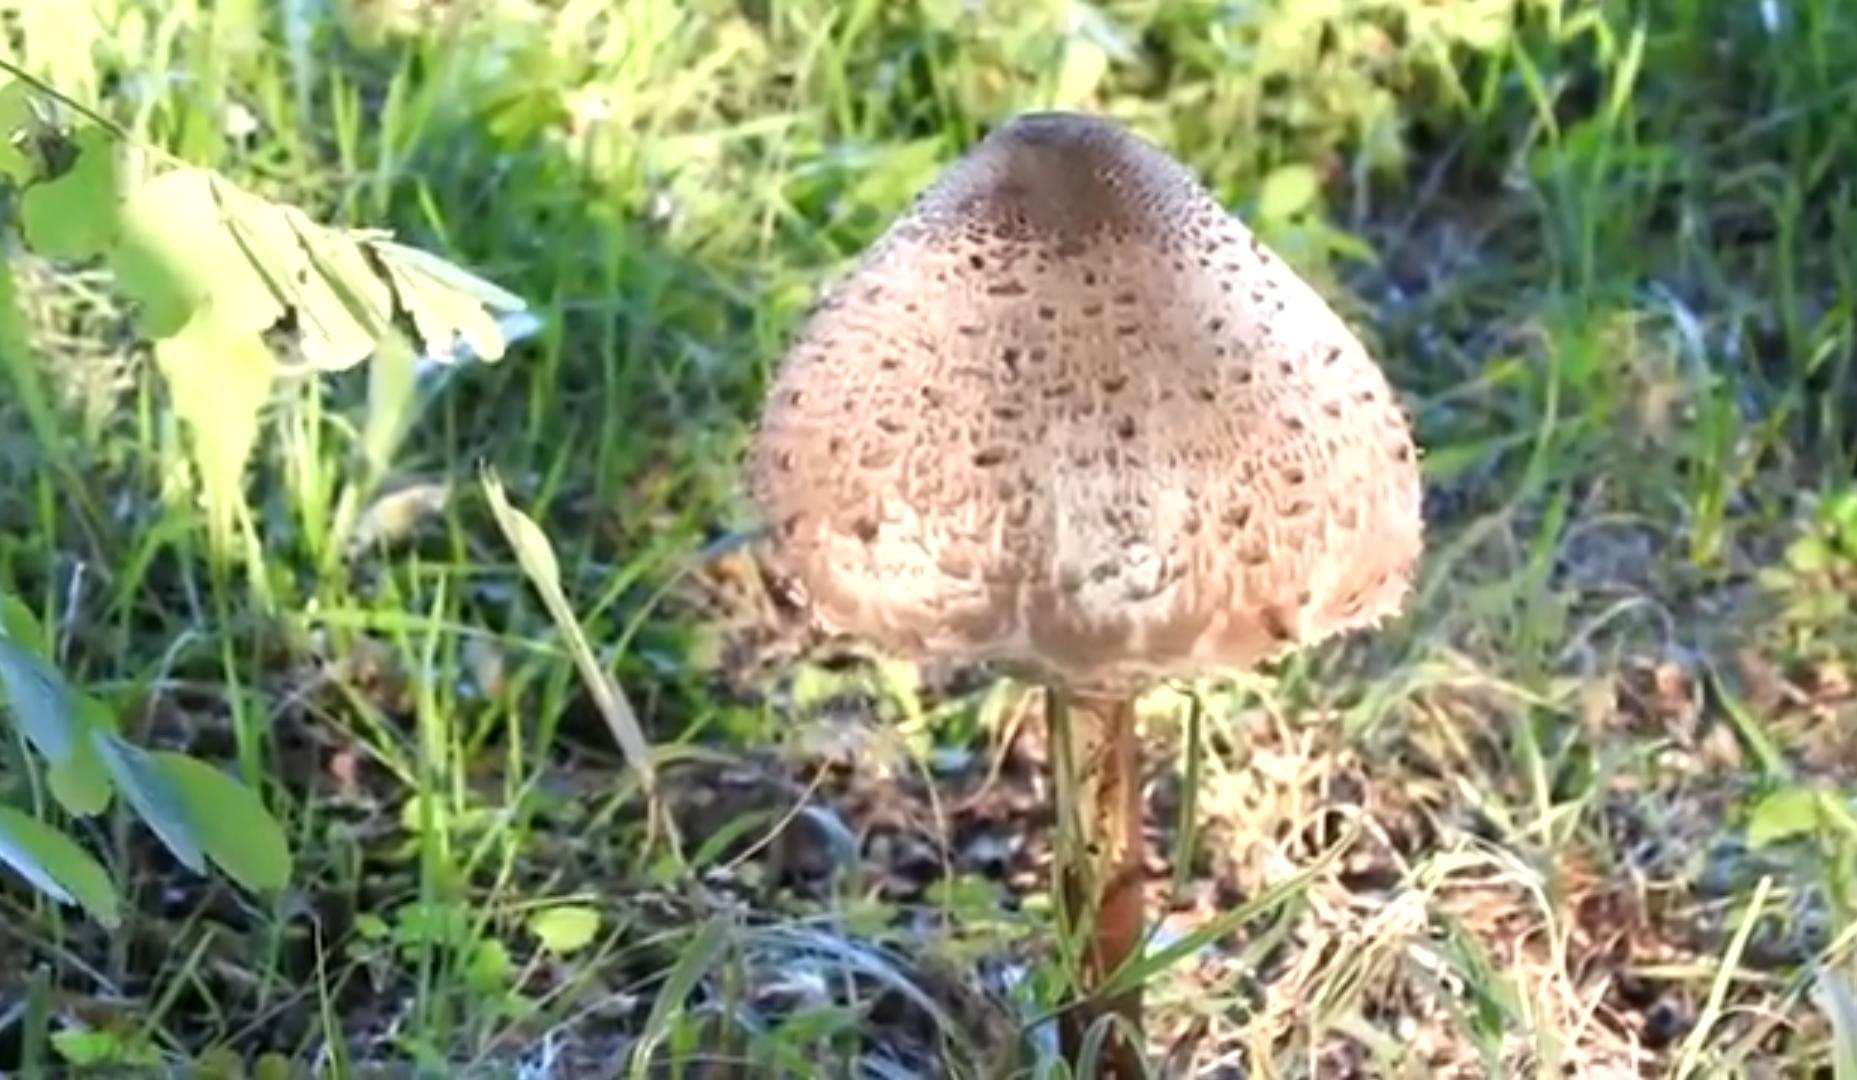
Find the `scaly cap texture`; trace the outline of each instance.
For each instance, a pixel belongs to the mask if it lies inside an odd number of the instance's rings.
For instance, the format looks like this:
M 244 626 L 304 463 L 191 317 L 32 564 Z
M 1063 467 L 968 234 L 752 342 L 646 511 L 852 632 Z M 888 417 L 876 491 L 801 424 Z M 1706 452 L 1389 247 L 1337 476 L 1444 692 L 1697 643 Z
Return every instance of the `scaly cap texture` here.
M 1074 114 L 1030 114 L 1003 125 L 954 165 L 876 244 L 810 317 L 779 368 L 748 463 L 750 491 L 770 524 L 776 567 L 799 583 L 820 623 L 896 652 L 989 661 L 1076 686 L 1104 686 L 1239 669 L 1398 611 L 1422 547 L 1419 474 L 1407 421 L 1379 367 L 1331 308 L 1173 159 L 1113 122 Z

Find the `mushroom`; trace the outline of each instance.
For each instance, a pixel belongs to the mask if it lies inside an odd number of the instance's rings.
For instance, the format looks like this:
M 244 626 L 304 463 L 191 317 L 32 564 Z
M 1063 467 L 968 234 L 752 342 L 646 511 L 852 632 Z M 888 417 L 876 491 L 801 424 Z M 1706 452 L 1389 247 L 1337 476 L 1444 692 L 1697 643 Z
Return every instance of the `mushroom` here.
M 1141 946 L 1144 860 L 1134 702 L 1157 681 L 1234 673 L 1399 612 L 1422 548 L 1419 471 L 1407 420 L 1381 370 L 1337 313 L 1168 154 L 1109 120 L 1074 113 L 1029 113 L 998 127 L 920 196 L 811 314 L 777 370 L 748 461 L 748 486 L 769 527 L 772 569 L 803 597 L 820 627 L 896 654 L 982 663 L 1045 688 L 1060 820 L 1057 876 L 1064 918 L 1095 921 L 1082 978 L 1087 996 Z M 1113 1011 L 1139 1028 L 1139 989 L 1107 1002 L 1088 999 L 1062 1026 L 1068 1054 L 1092 1017 Z M 1139 1050 L 1114 1036 L 1112 1058 L 1125 1075 Z

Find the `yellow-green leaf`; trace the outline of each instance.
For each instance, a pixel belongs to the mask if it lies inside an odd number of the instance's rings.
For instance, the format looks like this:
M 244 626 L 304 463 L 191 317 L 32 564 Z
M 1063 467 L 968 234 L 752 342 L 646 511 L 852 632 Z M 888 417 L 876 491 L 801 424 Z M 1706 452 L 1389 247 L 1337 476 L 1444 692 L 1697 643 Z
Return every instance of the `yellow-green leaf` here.
M 528 919 L 528 927 L 540 941 L 543 948 L 559 955 L 568 955 L 581 949 L 591 942 L 599 930 L 600 915 L 594 908 L 578 905 L 563 905 L 538 911 Z
M 119 189 L 122 174 L 117 146 L 107 132 L 95 127 L 80 129 L 74 138 L 78 155 L 64 174 L 28 185 L 20 201 L 20 215 L 26 242 L 38 254 L 52 258 L 81 259 L 103 253 L 117 236 L 120 216 Z
M 384 475 L 412 425 L 418 406 L 417 359 L 404 335 L 396 330 L 384 335 L 370 365 L 367 410 L 360 442 L 369 481 Z
M 0 861 L 10 866 L 36 888 L 60 903 L 70 904 L 75 901 L 106 927 L 113 928 L 119 923 L 117 897 L 109 874 L 92 856 L 68 836 L 22 812 L 9 807 L 0 807 Z
M 1076 108 L 1086 105 L 1096 91 L 1109 66 L 1109 59 L 1102 47 L 1083 35 L 1074 35 L 1065 42 L 1054 98 L 1054 105 L 1061 108 Z
M 255 892 L 277 891 L 288 885 L 293 863 L 282 827 L 253 790 L 205 762 L 174 752 L 156 752 L 150 756 L 178 791 L 198 841 L 208 857 L 242 885 Z
M 221 183 L 214 185 L 221 211 L 230 235 L 273 294 L 286 305 L 296 307 L 303 303 L 304 282 L 311 269 L 309 256 L 290 217 L 288 208 L 261 199 L 230 185 Z
M 15 27 L 23 46 L 18 55 L 30 58 L 40 74 L 61 92 L 87 104 L 94 104 L 99 75 L 95 52 L 96 46 L 109 39 L 101 13 L 115 8 L 93 2 L 77 3 L 38 2 L 6 3 L 16 19 Z
M 243 472 L 258 435 L 262 409 L 268 401 L 279 369 L 270 348 L 255 332 L 225 323 L 214 306 L 199 308 L 179 331 L 155 343 L 155 358 L 168 387 L 177 414 L 188 428 L 192 452 L 208 514 L 211 535 L 222 550 L 232 540 L 237 513 L 243 505 Z
M 1797 786 L 1780 789 L 1766 796 L 1752 810 L 1747 828 L 1747 843 L 1756 849 L 1817 828 L 1820 822 L 1820 794 L 1812 788 Z
M 1265 177 L 1258 196 L 1257 213 L 1261 220 L 1275 222 L 1291 218 L 1312 206 L 1320 192 L 1319 176 L 1308 164 L 1295 163 L 1278 167 Z
M 260 272 L 228 226 L 215 193 L 215 179 L 205 170 L 183 167 L 163 172 L 135 188 L 124 210 L 122 236 L 111 261 L 121 289 L 142 305 L 142 323 L 148 335 L 158 340 L 180 332 L 199 309 L 210 304 L 217 310 L 219 322 L 235 330 L 256 332 L 266 329 L 283 316 L 284 309 L 265 274 Z
M 472 992 L 482 995 L 496 994 L 507 989 L 512 966 L 507 948 L 495 938 L 489 938 L 479 942 L 473 951 L 465 972 L 466 984 Z

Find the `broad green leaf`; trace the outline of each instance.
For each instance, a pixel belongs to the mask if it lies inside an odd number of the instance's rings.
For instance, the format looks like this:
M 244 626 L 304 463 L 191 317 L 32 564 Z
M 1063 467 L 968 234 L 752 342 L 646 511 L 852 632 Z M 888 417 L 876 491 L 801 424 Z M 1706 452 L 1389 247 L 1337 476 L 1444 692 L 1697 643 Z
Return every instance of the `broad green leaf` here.
M 1301 213 L 1314 203 L 1319 193 L 1319 178 L 1315 170 L 1307 164 L 1295 163 L 1278 167 L 1265 177 L 1258 194 L 1257 216 L 1264 221 L 1281 221 Z
M 37 889 L 64 905 L 76 902 L 106 927 L 114 928 L 119 921 L 116 891 L 107 872 L 92 856 L 68 836 L 25 813 L 9 807 L 0 807 L 0 860 L 12 867 Z
M 107 809 L 113 793 L 108 774 L 89 735 L 91 731 L 114 732 L 114 719 L 106 705 L 92 696 L 79 692 L 72 695 L 74 708 L 73 719 L 79 727 L 80 737 L 75 740 L 70 757 L 51 766 L 48 775 L 49 785 L 55 797 L 68 813 L 78 816 L 93 816 Z
M 600 924 L 599 912 L 591 907 L 576 905 L 563 905 L 538 911 L 528 919 L 528 927 L 540 941 L 543 948 L 560 955 L 567 955 L 586 947 L 597 934 Z
M 29 185 L 21 197 L 19 211 L 26 241 L 35 252 L 49 258 L 82 259 L 103 253 L 117 237 L 120 217 L 119 188 L 122 172 L 117 146 L 109 134 L 98 127 L 81 128 L 74 137 L 78 157 L 64 174 Z
M 49 645 L 40 622 L 32 609 L 16 596 L 0 592 L 0 634 L 11 639 L 24 650 L 36 656 L 43 657 L 49 655 Z
M 224 551 L 231 542 L 238 512 L 243 505 L 243 473 L 259 433 L 261 412 L 269 400 L 278 371 L 276 359 L 259 334 L 222 321 L 216 306 L 199 309 L 180 331 L 155 343 L 155 357 L 172 397 L 175 412 L 188 427 L 193 459 L 198 471 L 214 544 Z
M 76 720 L 71 695 L 61 676 L 42 660 L 26 651 L 10 639 L 0 639 L 0 688 L 5 689 L 5 698 L 27 738 L 47 761 L 54 765 L 71 759 L 81 730 Z
M 360 244 L 346 232 L 320 227 L 299 211 L 285 207 L 286 217 L 306 252 L 312 269 L 300 282 L 298 313 L 305 359 L 323 370 L 344 371 L 366 359 L 390 325 L 392 309 L 392 290 L 370 264 Z
M 66 761 L 52 765 L 47 772 L 48 785 L 54 797 L 67 812 L 80 817 L 94 816 L 106 810 L 111 800 L 112 788 L 101 760 L 86 743 L 78 743 L 80 750 Z
M 508 949 L 496 938 L 489 938 L 479 942 L 472 953 L 466 969 L 466 984 L 475 993 L 482 995 L 498 994 L 507 989 L 512 967 Z
M 114 783 L 138 814 L 182 864 L 195 873 L 205 873 L 205 862 L 195 826 L 182 795 L 168 775 L 148 753 L 118 737 L 101 731 L 92 731 L 91 738 Z
M 192 820 L 194 834 L 207 855 L 239 883 L 255 893 L 282 890 L 289 882 L 293 862 L 283 830 L 256 792 L 211 765 L 180 753 L 156 752 L 151 755 L 154 763 L 171 780 Z
M 1754 849 L 1816 829 L 1819 823 L 1819 795 L 1817 791 L 1804 787 L 1790 787 L 1773 792 L 1761 800 L 1751 812 L 1747 828 L 1747 842 Z
M 107 722 L 107 709 L 90 696 L 72 692 L 55 670 L 38 658 L 49 649 L 44 633 L 32 611 L 18 598 L 0 594 L 0 685 L 11 687 L 17 679 L 20 689 L 0 699 L 27 703 L 14 709 L 27 736 L 49 763 L 48 783 L 55 797 L 68 812 L 78 816 L 92 816 L 106 808 L 112 795 L 108 779 L 86 733 L 100 715 Z
M 35 163 L 20 147 L 18 140 L 28 136 L 33 124 L 32 104 L 30 91 L 26 84 L 0 74 L 0 105 L 0 176 L 8 177 L 16 183 L 24 183 L 36 173 Z
M 1847 556 L 1857 555 L 1857 488 L 1837 494 L 1830 498 L 1821 515 L 1829 525 L 1837 542 Z
M 143 326 L 151 338 L 161 339 L 180 332 L 202 307 L 211 304 L 221 322 L 235 330 L 254 332 L 271 327 L 285 312 L 266 275 L 259 272 L 227 224 L 216 195 L 213 175 L 201 169 L 181 167 L 165 171 L 135 188 L 124 210 L 122 235 L 112 259 L 119 286 L 142 305 Z
M 65 1060 L 83 1071 L 83 1075 L 123 1075 L 125 1070 L 135 1070 L 134 1074 L 140 1075 L 161 1065 L 160 1053 L 139 1030 L 90 1029 L 73 1027 L 53 1033 L 51 1042 Z

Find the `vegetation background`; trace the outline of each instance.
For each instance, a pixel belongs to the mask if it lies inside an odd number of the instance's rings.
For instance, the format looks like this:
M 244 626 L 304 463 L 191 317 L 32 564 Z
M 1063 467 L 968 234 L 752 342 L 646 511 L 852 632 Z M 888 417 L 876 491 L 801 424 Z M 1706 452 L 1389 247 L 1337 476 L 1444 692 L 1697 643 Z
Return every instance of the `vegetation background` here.
M 1184 1076 L 1857 1076 L 1857 690 L 1857 201 L 1857 6 L 1840 0 L 1034 0 L 1014 4 L 935 0 L 0 0 L 5 266 L 0 281 L 0 627 L 0 863 L 0 1072 L 246 1075 L 1060 1075 L 1046 1011 L 1061 990 L 1045 895 L 1048 815 L 1041 734 L 1024 691 L 975 674 L 817 651 L 760 588 L 737 465 L 769 368 L 806 305 L 948 160 L 1013 111 L 1060 106 L 1114 114 L 1178 155 L 1341 306 L 1387 363 L 1425 445 L 1431 547 L 1412 613 L 1395 626 L 1241 680 L 1156 693 L 1145 709 L 1160 951 L 1146 968 L 1155 1059 Z

